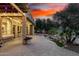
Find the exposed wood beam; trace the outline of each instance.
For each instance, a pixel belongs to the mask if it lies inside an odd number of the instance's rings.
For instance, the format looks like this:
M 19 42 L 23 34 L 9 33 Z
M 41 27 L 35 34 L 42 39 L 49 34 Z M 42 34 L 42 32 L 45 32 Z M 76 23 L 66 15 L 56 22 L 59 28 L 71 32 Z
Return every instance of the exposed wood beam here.
M 13 3 L 10 3 L 12 6 L 16 8 L 16 10 L 23 14 L 25 17 L 25 14 L 21 11 L 19 7 Z
M 20 13 L 0 13 L 0 16 L 24 16 Z

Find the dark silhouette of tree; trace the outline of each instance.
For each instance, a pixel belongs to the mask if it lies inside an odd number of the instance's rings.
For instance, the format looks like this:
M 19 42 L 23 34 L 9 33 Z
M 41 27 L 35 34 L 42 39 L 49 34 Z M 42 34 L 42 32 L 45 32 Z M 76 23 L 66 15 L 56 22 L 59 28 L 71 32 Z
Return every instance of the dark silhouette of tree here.
M 43 24 L 41 20 L 39 19 L 37 19 L 36 22 L 36 32 L 37 30 L 41 31 L 43 29 L 42 24 Z
M 61 35 L 65 35 L 67 42 L 68 43 L 73 43 L 76 38 L 79 34 L 79 4 L 69 4 L 67 8 L 64 10 L 60 12 L 57 12 L 54 16 L 55 21 L 59 23 L 63 30 L 63 33 L 62 31 Z M 72 38 L 73 33 L 74 33 L 74 37 Z
M 45 31 L 47 34 L 48 30 L 50 30 L 53 25 L 52 26 L 52 22 L 48 17 L 47 21 L 46 19 L 37 19 L 36 22 L 36 29 L 35 27 L 36 30 Z

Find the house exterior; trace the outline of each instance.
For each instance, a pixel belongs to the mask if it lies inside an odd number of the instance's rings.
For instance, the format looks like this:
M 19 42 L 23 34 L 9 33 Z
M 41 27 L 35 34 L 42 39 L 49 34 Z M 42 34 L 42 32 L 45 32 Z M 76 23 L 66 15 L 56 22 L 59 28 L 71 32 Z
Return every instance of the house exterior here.
M 33 19 L 30 13 L 30 8 L 29 10 L 28 4 L 22 3 L 0 3 L 0 42 L 6 42 L 14 38 L 19 37 L 23 37 L 23 38 L 27 35 L 34 35 L 34 26 L 35 24 Z M 25 15 L 28 14 L 30 15 Z

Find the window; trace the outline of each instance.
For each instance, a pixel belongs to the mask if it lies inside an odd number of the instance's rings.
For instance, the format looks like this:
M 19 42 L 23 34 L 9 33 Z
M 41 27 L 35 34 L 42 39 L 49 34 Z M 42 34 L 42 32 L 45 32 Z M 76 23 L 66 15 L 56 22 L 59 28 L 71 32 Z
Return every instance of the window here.
M 3 18 L 2 21 L 2 35 L 10 35 L 12 32 L 12 24 L 10 20 L 11 19 L 5 18 Z

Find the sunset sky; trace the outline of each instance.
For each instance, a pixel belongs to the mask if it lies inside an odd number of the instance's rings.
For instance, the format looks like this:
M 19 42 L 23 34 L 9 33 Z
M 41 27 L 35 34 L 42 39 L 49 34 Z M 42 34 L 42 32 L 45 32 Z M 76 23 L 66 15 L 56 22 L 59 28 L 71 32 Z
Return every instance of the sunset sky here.
M 46 16 L 54 14 L 59 11 L 63 10 L 68 4 L 64 3 L 30 3 L 29 6 L 30 6 L 33 17 L 44 16 Z

